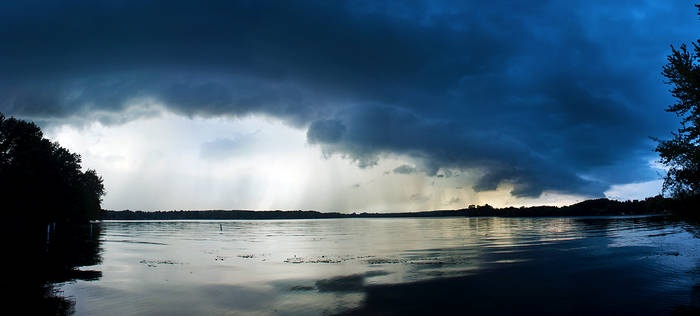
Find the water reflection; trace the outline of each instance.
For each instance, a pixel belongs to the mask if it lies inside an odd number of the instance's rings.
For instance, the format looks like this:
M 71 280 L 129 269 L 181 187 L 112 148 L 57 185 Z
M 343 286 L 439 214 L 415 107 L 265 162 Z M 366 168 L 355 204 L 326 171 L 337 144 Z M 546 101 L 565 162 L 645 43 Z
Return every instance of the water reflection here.
M 21 302 L 28 303 L 21 309 L 28 314 L 50 314 L 61 315 L 70 314 L 73 310 L 74 302 L 64 297 L 53 285 L 57 283 L 72 282 L 76 280 L 87 281 L 96 281 L 102 276 L 100 270 L 92 269 L 101 263 L 100 237 L 102 230 L 100 225 L 90 225 L 74 226 L 62 224 L 54 224 L 44 228 L 37 228 L 32 234 L 30 229 L 20 226 L 12 228 L 14 239 L 9 250 L 13 255 L 11 260 L 18 263 L 16 271 L 11 271 L 10 278 L 17 287 L 15 291 L 21 296 Z
M 103 262 L 91 268 L 104 272 L 99 280 L 61 283 L 64 294 L 76 300 L 75 311 L 79 314 L 323 314 L 393 314 L 459 311 L 510 313 L 526 310 L 541 313 L 666 313 L 678 308 L 691 310 L 697 306 L 699 249 L 697 239 L 689 230 L 695 226 L 661 217 L 598 218 L 404 218 L 242 221 L 107 222 L 102 224 Z

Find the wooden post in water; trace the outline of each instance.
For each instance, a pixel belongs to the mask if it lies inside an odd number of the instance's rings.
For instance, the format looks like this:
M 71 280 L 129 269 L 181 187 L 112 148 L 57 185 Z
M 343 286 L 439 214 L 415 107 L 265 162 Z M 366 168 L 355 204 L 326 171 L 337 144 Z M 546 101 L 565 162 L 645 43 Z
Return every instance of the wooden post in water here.
M 47 234 L 45 251 L 48 252 L 49 250 L 50 240 L 51 228 L 51 224 L 47 224 Z

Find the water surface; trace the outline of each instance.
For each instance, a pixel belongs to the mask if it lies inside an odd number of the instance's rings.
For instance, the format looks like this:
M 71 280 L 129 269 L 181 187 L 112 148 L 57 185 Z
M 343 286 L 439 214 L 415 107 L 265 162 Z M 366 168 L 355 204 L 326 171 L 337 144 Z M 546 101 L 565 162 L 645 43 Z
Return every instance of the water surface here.
M 700 305 L 700 245 L 694 225 L 659 217 L 537 218 L 403 218 L 224 221 L 114 221 L 101 223 L 101 264 L 80 268 L 103 273 L 99 279 L 65 282 L 58 285 L 63 295 L 74 301 L 75 313 L 81 315 L 159 315 L 226 314 L 245 315 L 396 314 L 456 311 L 506 314 L 528 312 L 546 314 L 626 313 L 633 314 L 666 314 L 676 311 L 692 311 Z

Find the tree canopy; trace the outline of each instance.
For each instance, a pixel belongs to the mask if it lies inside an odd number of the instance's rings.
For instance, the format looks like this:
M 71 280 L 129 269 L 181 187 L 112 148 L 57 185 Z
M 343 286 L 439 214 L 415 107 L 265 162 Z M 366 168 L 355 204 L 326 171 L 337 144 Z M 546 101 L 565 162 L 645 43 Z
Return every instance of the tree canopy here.
M 72 153 L 58 144 L 43 137 L 41 129 L 34 123 L 6 117 L 0 112 L 0 205 L 8 216 L 47 222 L 82 222 L 99 217 L 101 199 L 105 192 L 102 178 L 93 170 L 81 171 L 81 155 Z
M 700 45 L 700 40 L 691 44 L 693 49 L 689 49 L 684 43 L 678 50 L 671 45 L 672 53 L 667 57 L 668 62 L 663 68 L 663 74 L 667 81 L 672 87 L 670 91 L 677 102 L 669 106 L 666 111 L 675 113 L 681 120 L 681 126 L 677 131 L 672 133 L 672 139 L 659 142 L 656 150 L 660 155 L 660 162 L 666 165 L 669 169 L 664 180 L 664 191 L 678 198 L 696 198 L 700 192 Z M 695 6 L 700 9 L 700 5 Z

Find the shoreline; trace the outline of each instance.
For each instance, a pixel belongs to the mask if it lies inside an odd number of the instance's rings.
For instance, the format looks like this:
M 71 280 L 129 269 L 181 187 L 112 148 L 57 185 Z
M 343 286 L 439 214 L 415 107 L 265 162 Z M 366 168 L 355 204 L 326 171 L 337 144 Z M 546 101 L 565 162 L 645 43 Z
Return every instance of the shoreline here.
M 487 204 L 482 206 L 472 205 L 468 208 L 452 210 L 435 210 L 431 211 L 372 213 L 366 212 L 355 212 L 351 213 L 292 210 L 287 211 L 277 210 L 256 211 L 248 210 L 203 210 L 145 211 L 137 211 L 125 210 L 121 211 L 103 210 L 101 214 L 101 219 L 106 220 L 254 220 L 277 219 L 314 219 L 337 218 L 382 218 L 455 217 L 563 217 L 600 216 L 622 216 L 670 214 L 669 210 L 671 200 L 657 196 L 643 200 L 627 201 L 622 202 L 613 200 L 603 199 L 588 200 L 564 207 L 546 206 L 495 208 Z
M 93 222 L 95 223 L 113 223 L 128 222 L 135 223 L 142 222 L 146 223 L 151 222 L 190 222 L 194 223 L 221 222 L 248 221 L 283 221 L 292 220 L 296 221 L 311 220 L 325 220 L 380 219 L 403 219 L 428 218 L 432 219 L 441 218 L 489 218 L 493 217 L 502 218 L 527 219 L 567 218 L 586 219 L 614 219 L 618 218 L 623 219 L 656 217 L 672 217 L 672 214 L 650 213 L 652 214 L 616 215 L 573 215 L 551 216 L 501 216 L 495 215 L 491 216 L 487 215 L 471 216 L 403 216 L 363 217 L 359 216 L 349 217 L 330 217 L 308 218 L 271 218 L 267 219 L 247 218 L 217 219 L 208 219 L 204 218 L 200 219 L 107 219 Z

